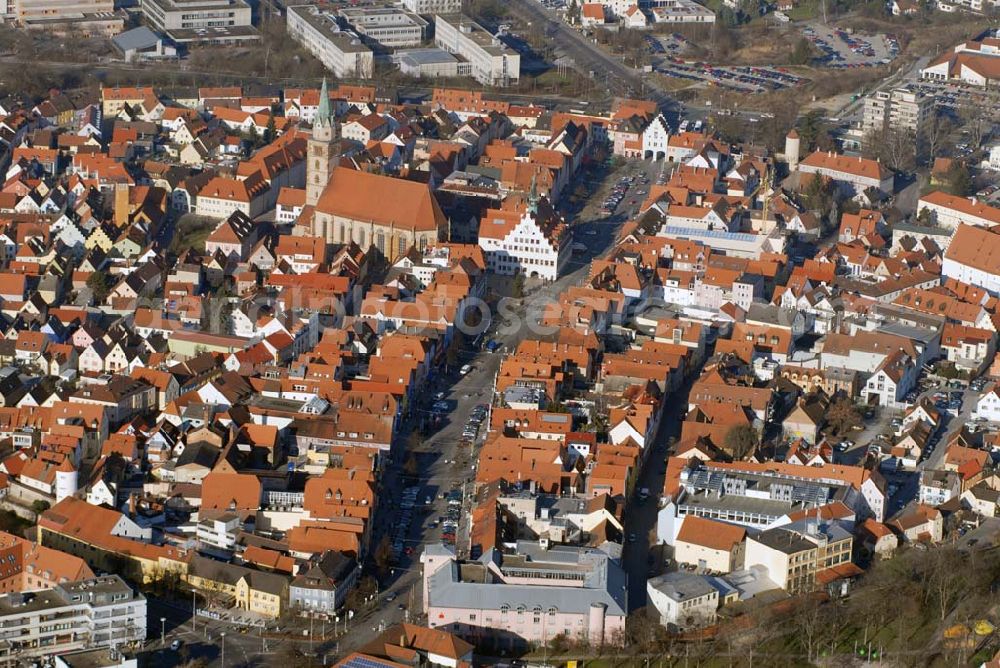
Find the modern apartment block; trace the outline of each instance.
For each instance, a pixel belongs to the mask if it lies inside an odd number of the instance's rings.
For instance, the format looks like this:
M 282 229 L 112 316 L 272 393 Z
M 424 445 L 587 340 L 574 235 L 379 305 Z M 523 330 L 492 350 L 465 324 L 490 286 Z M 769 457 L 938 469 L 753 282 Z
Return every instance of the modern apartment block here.
M 359 7 L 341 9 L 339 15 L 366 41 L 379 47 L 392 48 L 419 46 L 427 36 L 429 23 L 417 14 L 393 7 Z
M 451 549 L 443 545 L 428 545 L 421 556 L 423 567 L 423 594 L 430 627 L 451 632 L 473 643 L 484 641 L 515 649 L 531 643 L 544 643 L 559 635 L 587 640 L 591 646 L 621 643 L 627 607 L 626 575 L 618 562 L 600 549 L 548 545 L 547 539 L 537 542 L 519 541 L 513 553 L 501 553 L 491 548 L 476 561 L 459 561 Z
M 918 142 L 918 146 L 923 142 L 934 113 L 934 102 L 932 97 L 909 87 L 899 87 L 894 89 L 877 91 L 865 98 L 861 130 L 865 134 L 887 130 L 912 132 Z
M 141 0 L 140 7 L 146 19 L 154 29 L 164 33 L 176 44 L 199 43 L 220 44 L 244 42 L 259 39 L 259 34 L 252 24 L 252 8 L 243 0 Z
M 460 14 L 437 16 L 435 23 L 435 41 L 436 45 L 468 61 L 471 65 L 471 75 L 482 84 L 501 87 L 515 84 L 519 81 L 520 56 L 517 52 L 503 44 L 498 38 L 468 17 Z
M 50 589 L 28 593 L 11 593 L 0 597 L 0 663 L 5 664 L 53 656 L 78 650 L 115 647 L 122 649 L 133 643 L 141 644 L 146 639 L 147 609 L 145 596 L 131 589 L 117 574 L 54 586 Z
M 115 12 L 113 0 L 14 0 L 8 4 L 8 13 L 12 3 L 17 22 L 24 28 L 59 33 L 71 30 L 87 34 L 97 34 L 111 36 L 120 32 L 124 26 L 124 16 Z
M 745 563 L 748 568 L 757 565 L 765 566 L 769 578 L 792 595 L 812 591 L 824 584 L 828 574 L 837 572 L 830 569 L 851 569 L 850 564 L 853 540 L 852 534 L 837 523 L 820 523 L 811 520 L 784 527 L 769 529 L 747 539 Z
M 413 13 L 426 15 L 447 14 L 457 13 L 461 11 L 462 5 L 462 0 L 403 0 L 402 4 L 405 9 Z
M 287 30 L 291 36 L 325 65 L 337 77 L 358 77 L 367 78 L 373 76 L 374 62 L 374 55 L 371 49 L 363 43 L 357 34 L 341 30 L 335 15 L 311 5 L 289 6 L 287 13 Z

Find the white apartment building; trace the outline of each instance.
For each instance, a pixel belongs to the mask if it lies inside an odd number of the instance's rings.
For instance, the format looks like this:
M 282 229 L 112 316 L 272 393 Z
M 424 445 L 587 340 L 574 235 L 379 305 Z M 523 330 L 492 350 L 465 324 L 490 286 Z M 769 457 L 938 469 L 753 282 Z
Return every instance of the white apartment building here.
M 973 11 L 971 12 L 982 13 L 985 6 L 995 5 L 999 3 L 989 0 L 974 0 L 937 0 L 936 5 L 937 9 L 943 12 L 952 13 L 958 10 Z
M 64 584 L 41 591 L 12 593 L 0 596 L 0 626 L 3 630 L 4 642 L 0 644 L 0 663 L 7 665 L 27 665 L 31 660 L 53 657 L 77 650 L 117 647 L 123 647 L 131 643 L 141 643 L 146 639 L 147 619 L 146 600 L 142 594 L 133 590 L 116 574 Z
M 967 198 L 949 194 L 941 191 L 934 191 L 918 199 L 918 217 L 925 209 L 933 223 L 940 227 L 950 230 L 956 230 L 960 224 L 964 224 L 987 228 L 1000 224 L 1000 208 L 993 207 L 974 198 Z
M 235 549 L 237 536 L 241 526 L 239 516 L 234 513 L 226 513 L 214 519 L 203 519 L 197 524 L 196 535 L 202 549 L 218 556 L 229 557 Z
M 644 4 L 652 17 L 654 23 L 715 23 L 715 13 L 706 7 L 692 0 L 651 0 Z
M 385 7 L 342 8 L 339 13 L 362 38 L 386 48 L 394 48 L 419 46 L 427 36 L 428 22 L 416 14 L 397 8 Z
M 630 8 L 637 5 L 636 0 L 595 0 L 597 4 L 601 4 L 605 7 L 606 13 L 618 18 L 625 17 Z
M 313 5 L 290 6 L 287 11 L 287 30 L 292 37 L 324 64 L 335 76 L 368 78 L 373 76 L 374 62 L 374 55 L 371 49 L 363 43 L 358 35 L 341 30 L 334 15 L 324 11 Z
M 165 33 L 174 43 L 235 43 L 255 40 L 260 37 L 252 23 L 252 8 L 243 0 L 141 0 L 140 7 L 145 18 L 153 29 Z
M 507 275 L 522 274 L 547 280 L 557 280 L 570 257 L 570 246 L 564 224 L 546 203 L 544 213 L 539 213 L 537 205 L 528 207 L 522 211 L 490 210 L 482 220 L 479 232 L 479 244 L 485 256 L 488 268 L 495 273 Z
M 894 174 L 877 161 L 860 157 L 853 157 L 817 150 L 800 161 L 799 166 L 800 180 L 814 174 L 827 177 L 844 186 L 855 195 L 862 193 L 870 187 L 885 193 L 893 193 Z
M 962 478 L 956 471 L 926 469 L 921 472 L 918 498 L 920 503 L 935 507 L 947 502 L 952 498 L 960 496 L 962 491 Z
M 451 14 L 460 12 L 462 7 L 462 0 L 402 0 L 402 4 L 405 9 L 414 13 L 424 15 Z
M 435 22 L 435 44 L 443 49 L 468 61 L 471 66 L 471 76 L 482 84 L 501 87 L 515 84 L 519 81 L 520 55 L 505 45 L 497 38 L 471 19 L 463 15 L 455 14 L 447 16 L 438 16 Z
M 865 98 L 861 130 L 866 134 L 887 129 L 913 132 L 920 141 L 926 134 L 928 125 L 934 115 L 934 102 L 931 97 L 908 87 L 901 87 L 890 90 L 877 91 Z

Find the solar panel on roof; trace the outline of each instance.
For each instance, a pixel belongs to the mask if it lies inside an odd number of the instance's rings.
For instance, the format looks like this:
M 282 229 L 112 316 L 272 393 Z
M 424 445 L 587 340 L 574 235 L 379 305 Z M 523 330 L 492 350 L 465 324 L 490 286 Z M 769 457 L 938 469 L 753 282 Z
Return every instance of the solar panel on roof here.
M 754 234 L 729 232 L 720 230 L 704 230 L 671 226 L 666 226 L 664 229 L 667 233 L 695 237 L 702 237 L 724 239 L 729 239 L 746 242 L 753 242 L 761 237 Z
M 390 668 L 394 667 L 394 663 L 377 660 L 367 657 L 352 657 L 343 664 L 343 668 Z

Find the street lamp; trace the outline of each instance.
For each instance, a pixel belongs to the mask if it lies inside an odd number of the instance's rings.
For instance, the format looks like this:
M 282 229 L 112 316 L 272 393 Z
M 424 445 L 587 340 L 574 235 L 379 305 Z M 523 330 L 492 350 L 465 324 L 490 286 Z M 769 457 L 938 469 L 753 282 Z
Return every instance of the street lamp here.
M 165 617 L 160 617 L 161 625 L 161 645 L 165 647 Z
M 225 640 L 226 632 L 222 631 L 220 635 L 221 653 L 221 667 L 225 668 Z

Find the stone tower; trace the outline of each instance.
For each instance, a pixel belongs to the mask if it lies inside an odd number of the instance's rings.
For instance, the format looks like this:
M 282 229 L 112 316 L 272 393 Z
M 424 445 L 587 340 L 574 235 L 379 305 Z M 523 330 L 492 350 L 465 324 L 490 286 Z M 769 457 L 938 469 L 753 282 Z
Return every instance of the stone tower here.
M 307 178 L 306 189 L 306 205 L 315 206 L 328 183 L 339 155 L 338 127 L 330 108 L 329 95 L 326 79 L 323 79 L 317 113 L 313 123 L 311 137 L 308 142 Z
M 786 135 L 785 142 L 785 158 L 788 164 L 789 173 L 795 172 L 798 168 L 800 149 L 800 139 L 797 132 L 794 128 Z

